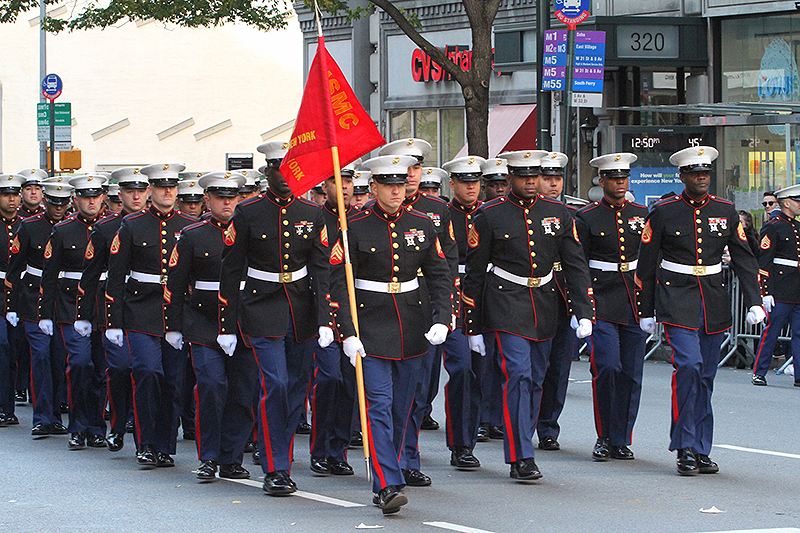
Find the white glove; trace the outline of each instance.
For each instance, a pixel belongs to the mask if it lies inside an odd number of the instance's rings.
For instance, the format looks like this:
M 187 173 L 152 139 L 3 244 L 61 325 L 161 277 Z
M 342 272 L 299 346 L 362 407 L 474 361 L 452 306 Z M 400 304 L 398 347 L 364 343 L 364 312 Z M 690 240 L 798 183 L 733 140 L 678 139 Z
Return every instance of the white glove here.
M 587 337 L 592 334 L 593 325 L 591 320 L 586 318 L 581 318 L 578 322 L 578 326 L 576 330 L 576 334 L 577 338 L 582 339 Z
M 349 359 L 352 366 L 356 367 L 356 358 L 359 353 L 363 359 L 366 355 L 365 350 L 363 345 L 359 338 L 355 336 L 351 336 L 344 339 L 342 346 L 345 354 Z
M 176 350 L 181 350 L 183 346 L 183 338 L 182 333 L 178 332 L 170 331 L 165 334 L 165 340 Z
M 333 342 L 334 338 L 334 334 L 333 330 L 329 327 L 325 326 L 320 326 L 318 330 L 319 336 L 318 343 L 320 347 L 325 348 L 329 346 Z
M 746 316 L 746 321 L 748 325 L 755 325 L 762 322 L 766 319 L 766 315 L 764 311 L 761 306 L 754 305 L 750 308 Z
M 577 330 L 578 328 L 578 320 L 576 316 L 574 315 L 572 315 L 570 319 L 570 326 L 573 330 Z
M 468 339 L 470 350 L 478 353 L 482 356 L 486 356 L 486 349 L 484 339 L 482 334 L 478 334 L 480 335 L 468 336 Z
M 775 305 L 775 301 L 773 296 L 772 295 L 768 295 L 763 297 L 762 298 L 762 303 L 764 311 L 768 314 L 770 313 L 772 309 Z
M 13 312 L 7 312 L 6 316 L 6 320 L 14 327 L 16 327 L 18 323 L 19 319 L 17 313 L 12 311 Z
M 116 328 L 106 329 L 105 335 L 108 340 L 114 344 L 119 347 L 123 347 L 123 330 Z
M 39 321 L 39 329 L 45 334 L 49 336 L 53 336 L 53 321 L 49 319 L 43 319 Z
M 432 325 L 428 332 L 425 334 L 425 338 L 429 341 L 430 344 L 435 346 L 443 343 L 446 339 L 449 332 L 449 328 L 445 324 L 437 323 Z
M 76 332 L 80 334 L 82 337 L 86 337 L 91 334 L 92 330 L 91 322 L 84 320 L 76 320 L 73 326 Z
M 656 322 L 655 317 L 644 318 L 640 319 L 639 325 L 641 330 L 651 335 L 655 334 L 656 328 Z
M 235 350 L 237 343 L 237 339 L 235 334 L 222 334 L 217 336 L 217 341 L 224 353 L 229 356 L 232 356 Z

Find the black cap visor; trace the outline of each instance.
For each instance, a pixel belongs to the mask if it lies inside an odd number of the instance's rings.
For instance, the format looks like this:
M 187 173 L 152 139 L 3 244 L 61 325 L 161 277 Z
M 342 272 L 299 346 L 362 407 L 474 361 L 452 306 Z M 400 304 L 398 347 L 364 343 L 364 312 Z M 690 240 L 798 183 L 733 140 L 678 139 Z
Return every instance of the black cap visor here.
M 482 174 L 480 173 L 451 173 L 450 178 L 457 181 L 466 182 L 473 182 L 480 181 Z
M 703 163 L 699 164 L 696 164 L 684 166 L 679 169 L 681 173 L 707 172 L 710 172 L 712 169 L 712 165 Z
M 391 174 L 379 175 L 373 174 L 372 177 L 375 182 L 386 185 L 403 184 L 407 184 L 407 174 Z
M 90 189 L 76 189 L 75 192 L 76 196 L 87 197 L 97 197 L 102 195 L 105 191 L 101 188 L 92 188 Z
M 539 166 L 531 167 L 516 167 L 508 166 L 508 170 L 510 175 L 514 175 L 520 177 L 525 177 L 538 176 L 541 170 Z
M 71 200 L 71 196 L 65 197 L 61 197 L 51 196 L 44 193 L 44 199 L 49 203 L 53 205 L 62 206 L 68 205 Z
M 209 187 L 206 189 L 207 193 L 208 193 L 218 197 L 225 198 L 234 198 L 240 194 L 240 189 L 236 188 L 224 187 Z
M 623 169 L 614 169 L 610 170 L 604 170 L 600 171 L 600 177 L 603 178 L 613 179 L 628 178 L 630 177 L 630 171 Z

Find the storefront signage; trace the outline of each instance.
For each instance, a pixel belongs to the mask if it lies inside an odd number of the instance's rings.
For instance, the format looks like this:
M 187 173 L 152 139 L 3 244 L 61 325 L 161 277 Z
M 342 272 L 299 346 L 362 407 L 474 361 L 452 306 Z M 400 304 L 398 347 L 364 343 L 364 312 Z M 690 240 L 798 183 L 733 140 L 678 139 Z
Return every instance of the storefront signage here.
M 759 101 L 766 102 L 775 102 L 796 101 L 798 97 L 798 68 L 791 48 L 784 39 L 774 39 L 766 48 L 760 64 L 760 73 L 757 79 Z M 783 134 L 782 126 L 768 126 L 769 131 L 775 134 Z
M 678 25 L 620 25 L 615 28 L 617 47 L 617 58 L 642 58 L 661 59 L 678 58 L 680 54 L 680 33 Z
M 412 52 L 411 61 L 411 68 L 413 81 L 422 83 L 433 82 L 451 81 L 453 77 L 449 74 L 425 52 L 418 48 Z M 466 72 L 471 69 L 472 57 L 472 52 L 468 45 L 446 45 L 443 50 L 444 54 Z

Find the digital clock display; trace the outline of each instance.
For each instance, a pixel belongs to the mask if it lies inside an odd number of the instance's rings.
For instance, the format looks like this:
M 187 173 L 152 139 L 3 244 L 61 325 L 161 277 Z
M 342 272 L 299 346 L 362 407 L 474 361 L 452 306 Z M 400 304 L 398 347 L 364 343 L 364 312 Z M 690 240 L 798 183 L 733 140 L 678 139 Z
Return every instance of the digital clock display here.
M 702 133 L 654 132 L 652 133 L 622 133 L 620 151 L 631 152 L 640 157 L 635 166 L 669 166 L 668 160 L 670 155 L 682 149 L 694 146 L 707 145 L 711 144 L 711 132 Z

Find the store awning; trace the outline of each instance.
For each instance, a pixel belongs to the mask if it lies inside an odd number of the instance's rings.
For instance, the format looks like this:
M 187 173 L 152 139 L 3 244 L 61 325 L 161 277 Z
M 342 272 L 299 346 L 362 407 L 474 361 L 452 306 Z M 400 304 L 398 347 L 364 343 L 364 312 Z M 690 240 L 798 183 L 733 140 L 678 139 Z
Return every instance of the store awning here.
M 519 105 L 498 105 L 490 110 L 488 121 L 488 139 L 489 157 L 493 158 L 504 151 L 532 149 L 536 147 L 537 131 L 537 117 L 535 104 L 521 104 Z M 463 157 L 469 155 L 467 144 L 454 157 Z

